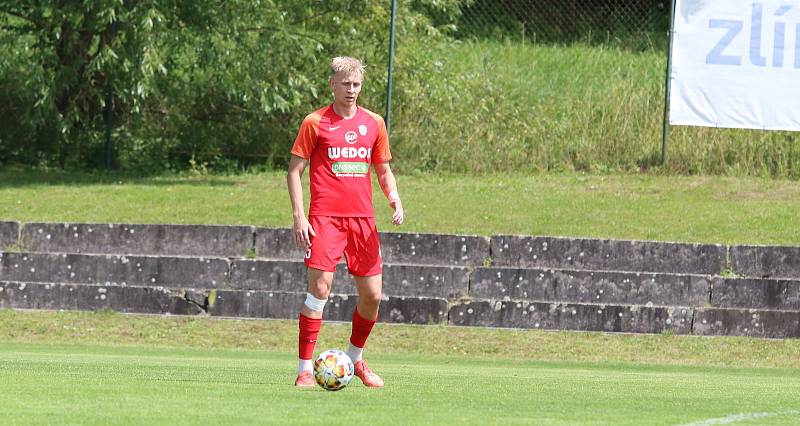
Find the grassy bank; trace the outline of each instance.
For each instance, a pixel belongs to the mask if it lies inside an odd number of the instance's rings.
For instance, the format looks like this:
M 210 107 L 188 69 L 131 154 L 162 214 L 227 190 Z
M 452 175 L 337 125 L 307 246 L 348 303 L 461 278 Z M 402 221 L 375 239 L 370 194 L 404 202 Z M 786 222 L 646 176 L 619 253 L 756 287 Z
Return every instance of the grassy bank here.
M 482 177 L 406 174 L 397 176 L 407 212 L 405 225 L 395 228 L 389 222 L 390 212 L 381 194 L 375 194 L 379 228 L 389 231 L 473 234 L 480 235 L 513 234 L 658 240 L 693 242 L 800 245 L 800 186 L 796 181 L 748 178 L 674 177 L 647 175 L 590 175 L 567 173 L 528 176 L 500 174 Z M 16 170 L 0 172 L 0 220 L 67 222 L 215 224 L 245 224 L 274 227 L 290 227 L 292 221 L 284 172 L 234 176 L 176 176 L 148 177 L 108 174 L 96 175 Z
M 658 173 L 800 177 L 800 140 L 795 133 L 674 127 L 671 133 L 668 165 L 659 167 L 662 133 L 666 52 L 658 50 L 639 52 L 604 46 L 550 46 L 506 42 L 460 42 L 437 46 L 403 46 L 399 50 L 397 86 L 402 93 L 393 121 L 395 147 L 405 170 L 411 169 L 479 173 L 577 170 L 595 172 L 646 170 Z M 424 57 L 427 68 L 416 70 L 403 69 L 403 55 Z

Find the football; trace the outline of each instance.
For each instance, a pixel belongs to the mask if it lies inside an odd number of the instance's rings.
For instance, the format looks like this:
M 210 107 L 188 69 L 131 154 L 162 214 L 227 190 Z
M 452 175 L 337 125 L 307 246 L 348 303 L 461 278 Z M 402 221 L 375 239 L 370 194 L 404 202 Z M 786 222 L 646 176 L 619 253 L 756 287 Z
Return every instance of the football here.
M 354 374 L 354 366 L 349 356 L 341 350 L 331 349 L 323 352 L 317 357 L 314 363 L 314 376 L 318 385 L 324 389 L 330 391 L 336 391 L 342 389 L 348 385 Z

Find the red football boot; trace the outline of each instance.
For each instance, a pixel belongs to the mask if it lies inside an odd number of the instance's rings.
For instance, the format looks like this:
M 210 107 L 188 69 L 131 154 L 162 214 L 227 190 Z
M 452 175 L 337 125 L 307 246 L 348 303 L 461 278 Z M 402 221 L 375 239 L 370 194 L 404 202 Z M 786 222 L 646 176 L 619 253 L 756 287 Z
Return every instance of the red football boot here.
M 354 363 L 354 375 L 360 378 L 365 386 L 370 387 L 384 387 L 384 382 L 380 376 L 371 371 L 364 360 L 360 360 Z
M 315 387 L 315 381 L 313 375 L 311 371 L 304 371 L 298 374 L 295 382 L 295 386 L 304 388 L 311 387 Z

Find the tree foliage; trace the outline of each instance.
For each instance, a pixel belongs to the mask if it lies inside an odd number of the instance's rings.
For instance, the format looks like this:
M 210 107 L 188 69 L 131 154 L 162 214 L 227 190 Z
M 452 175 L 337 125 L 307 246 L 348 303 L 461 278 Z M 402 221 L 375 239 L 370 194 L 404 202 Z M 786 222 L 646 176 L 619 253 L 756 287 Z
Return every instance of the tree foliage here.
M 379 112 L 385 103 L 384 86 L 388 49 L 390 2 L 383 0 L 151 0 L 16 1 L 0 0 L 0 42 L 9 47 L 0 53 L 0 164 L 14 162 L 51 166 L 84 168 L 102 166 L 106 158 L 106 131 L 110 131 L 115 167 L 158 170 L 196 165 L 223 166 L 257 164 L 277 165 L 285 162 L 289 146 L 302 116 L 330 100 L 326 83 L 327 64 L 332 56 L 350 55 L 362 58 L 368 65 L 368 83 L 362 96 L 365 105 Z M 418 0 L 400 3 L 398 30 L 408 42 L 421 42 L 439 37 L 452 26 L 460 0 Z M 408 62 L 406 70 L 419 68 Z

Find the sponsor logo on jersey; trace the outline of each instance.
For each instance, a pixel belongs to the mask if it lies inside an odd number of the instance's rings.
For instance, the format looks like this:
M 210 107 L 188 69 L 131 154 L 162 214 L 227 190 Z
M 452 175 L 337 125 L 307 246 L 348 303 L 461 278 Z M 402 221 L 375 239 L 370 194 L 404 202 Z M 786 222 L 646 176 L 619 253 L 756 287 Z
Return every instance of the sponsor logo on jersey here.
M 366 136 L 367 134 L 368 129 L 366 125 L 359 125 L 358 128 L 359 132 L 361 136 Z
M 347 131 L 345 135 L 345 141 L 349 144 L 355 144 L 357 141 L 358 135 L 353 131 Z
M 371 158 L 371 154 L 372 148 L 368 148 L 362 147 L 358 148 L 352 147 L 328 147 L 328 158 L 334 160 L 341 158 L 348 159 L 367 159 Z
M 336 174 L 367 174 L 369 167 L 369 163 L 361 162 L 337 162 L 332 164 L 332 171 Z

